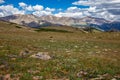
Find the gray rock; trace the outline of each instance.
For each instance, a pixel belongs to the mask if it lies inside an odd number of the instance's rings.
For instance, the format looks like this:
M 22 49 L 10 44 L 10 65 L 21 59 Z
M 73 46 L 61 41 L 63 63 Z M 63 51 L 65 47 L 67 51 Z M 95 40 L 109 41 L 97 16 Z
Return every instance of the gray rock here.
M 33 80 L 39 80 L 43 79 L 43 76 L 33 76 Z
M 116 78 L 112 78 L 114 79 L 110 79 L 113 80 L 118 80 Z
M 81 71 L 77 73 L 77 77 L 82 78 L 82 77 L 86 77 L 88 74 L 88 72 L 81 70 Z
M 51 59 L 51 55 L 50 57 L 47 52 L 38 52 L 38 53 L 30 56 L 30 57 L 39 59 L 43 60 L 47 60 Z

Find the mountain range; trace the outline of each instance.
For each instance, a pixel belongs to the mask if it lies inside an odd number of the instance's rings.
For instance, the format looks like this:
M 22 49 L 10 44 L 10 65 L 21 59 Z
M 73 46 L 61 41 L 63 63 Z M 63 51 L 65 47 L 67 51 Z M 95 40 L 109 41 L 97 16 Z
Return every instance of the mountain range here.
M 96 18 L 88 16 L 83 18 L 79 18 L 63 17 L 58 17 L 50 15 L 38 17 L 34 15 L 30 14 L 24 15 L 16 14 L 18 15 L 12 15 L 4 17 L 1 17 L 0 20 L 14 23 L 27 26 L 35 28 L 38 28 L 48 26 L 63 26 L 63 25 L 76 27 L 79 28 L 84 28 L 89 27 L 98 29 L 102 31 L 120 31 L 120 22 L 113 21 L 109 21 L 102 18 Z

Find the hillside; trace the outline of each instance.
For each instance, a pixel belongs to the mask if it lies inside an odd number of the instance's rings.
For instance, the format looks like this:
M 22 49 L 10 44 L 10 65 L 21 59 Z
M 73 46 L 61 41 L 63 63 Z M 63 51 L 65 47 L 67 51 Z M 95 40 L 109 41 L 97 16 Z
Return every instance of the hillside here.
M 40 28 L 41 30 L 23 26 L 21 26 L 17 24 L 0 21 L 0 79 L 23 80 L 82 80 L 109 80 L 114 79 L 119 80 L 120 78 L 120 57 L 119 59 L 120 53 L 120 34 L 119 32 L 115 32 L 109 33 L 110 32 L 96 33 L 88 33 L 90 32 L 85 33 L 78 29 L 70 27 L 65 26 L 63 27 L 50 27 Z M 35 31 L 38 30 L 40 31 Z

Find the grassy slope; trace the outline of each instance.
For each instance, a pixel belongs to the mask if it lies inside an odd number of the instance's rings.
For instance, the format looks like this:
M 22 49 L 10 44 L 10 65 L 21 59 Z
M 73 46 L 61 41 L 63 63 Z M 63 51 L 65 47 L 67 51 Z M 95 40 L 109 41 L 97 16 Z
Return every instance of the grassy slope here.
M 60 29 L 72 31 L 72 33 L 66 32 L 67 33 L 61 32 L 43 31 L 37 32 L 33 30 L 35 29 L 25 28 L 20 28 L 15 24 L 3 22 L 0 22 L 0 66 L 5 65 L 5 67 L 0 68 L 0 74 L 10 74 L 14 76 L 19 75 L 21 80 L 32 80 L 33 75 L 34 76 L 42 76 L 43 80 L 46 79 L 53 79 L 68 78 L 72 80 L 79 80 L 81 79 L 76 76 L 80 70 L 85 70 L 94 77 L 100 74 L 108 73 L 113 76 L 117 74 L 120 74 L 120 57 L 119 59 L 120 53 L 120 33 L 83 33 L 80 31 L 73 28 L 73 29 L 68 27 L 58 28 L 56 29 Z M 24 57 L 20 57 L 20 55 L 19 55 L 21 51 L 26 49 L 26 48 L 30 51 L 34 53 L 41 52 L 47 52 L 53 57 L 51 60 L 45 61 L 37 59 L 29 58 L 29 54 Z M 35 71 L 39 71 L 35 73 L 29 73 L 28 71 L 30 70 Z M 12 58 L 9 56 L 16 56 L 16 58 Z M 90 78 L 90 75 L 86 76 Z M 54 28 L 56 27 L 52 27 L 52 29 Z

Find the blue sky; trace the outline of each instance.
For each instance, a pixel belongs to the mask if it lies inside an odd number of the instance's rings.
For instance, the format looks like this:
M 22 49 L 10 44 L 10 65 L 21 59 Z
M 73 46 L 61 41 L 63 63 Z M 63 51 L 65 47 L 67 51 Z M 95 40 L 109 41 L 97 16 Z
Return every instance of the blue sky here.
M 63 3 L 64 0 L 15 0 L 17 1 L 13 0 L 6 0 L 6 3 L 9 4 L 14 4 L 17 8 L 19 5 L 18 4 L 19 2 L 23 2 L 29 5 L 37 5 L 35 4 L 43 5 L 45 7 L 57 8 L 61 8 L 61 7 L 65 9 L 66 8 L 72 5 L 70 4 L 75 1 L 73 0 L 67 0 Z
M 88 16 L 96 17 L 100 18 L 104 18 L 108 20 L 115 20 L 120 21 L 120 0 L 0 0 L 0 17 L 1 17 L 17 14 L 32 14 L 38 16 L 51 15 L 59 17 L 67 17 L 82 18 Z
M 41 5 L 45 7 L 47 7 L 59 9 L 61 8 L 61 9 L 65 10 L 69 7 L 74 6 L 72 3 L 76 1 L 79 1 L 77 0 L 15 0 L 17 1 L 13 0 L 6 0 L 6 3 L 3 4 L 13 4 L 14 6 L 19 8 L 19 4 L 17 3 L 23 2 L 29 5 L 37 5 L 35 4 Z M 83 8 L 88 8 L 88 6 L 79 5 L 79 6 L 76 7 Z

